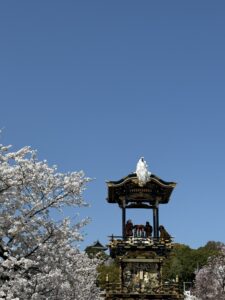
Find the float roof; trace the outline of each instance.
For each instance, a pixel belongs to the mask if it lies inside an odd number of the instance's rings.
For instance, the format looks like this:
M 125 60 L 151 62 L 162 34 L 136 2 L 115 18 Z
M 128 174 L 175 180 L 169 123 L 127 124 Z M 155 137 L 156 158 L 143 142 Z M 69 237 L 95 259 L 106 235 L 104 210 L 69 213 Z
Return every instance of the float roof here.
M 152 174 L 149 179 L 144 186 L 140 186 L 136 173 L 133 173 L 117 181 L 107 181 L 108 193 L 107 199 L 108 203 L 117 203 L 121 207 L 125 206 L 127 208 L 151 208 L 157 204 L 165 204 L 169 202 L 170 196 L 172 192 L 176 185 L 176 182 L 167 182 Z

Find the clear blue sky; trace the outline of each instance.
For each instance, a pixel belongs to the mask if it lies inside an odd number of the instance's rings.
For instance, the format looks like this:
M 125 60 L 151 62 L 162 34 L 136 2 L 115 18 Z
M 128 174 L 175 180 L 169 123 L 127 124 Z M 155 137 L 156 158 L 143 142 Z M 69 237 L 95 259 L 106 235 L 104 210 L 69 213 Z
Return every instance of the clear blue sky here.
M 225 1 L 116 1 L 0 1 L 0 127 L 5 129 L 0 142 L 14 145 L 15 150 L 25 145 L 29 145 L 38 150 L 40 159 L 47 159 L 50 164 L 57 164 L 60 171 L 84 170 L 87 176 L 95 178 L 84 195 L 92 206 L 81 210 L 81 214 L 90 216 L 93 222 L 85 228 L 86 241 L 82 247 L 97 239 L 106 244 L 108 234 L 120 234 L 121 211 L 116 206 L 107 204 L 105 199 L 107 194 L 105 180 L 116 180 L 134 171 L 139 156 L 145 156 L 151 172 L 168 181 L 176 181 L 178 184 L 168 205 L 163 206 L 160 212 L 160 223 L 165 225 L 177 242 L 185 243 L 193 247 L 198 247 L 210 240 L 225 241 L 224 231 L 225 199 L 225 16 Z M 144 210 L 131 216 L 136 223 L 145 222 L 147 217 Z

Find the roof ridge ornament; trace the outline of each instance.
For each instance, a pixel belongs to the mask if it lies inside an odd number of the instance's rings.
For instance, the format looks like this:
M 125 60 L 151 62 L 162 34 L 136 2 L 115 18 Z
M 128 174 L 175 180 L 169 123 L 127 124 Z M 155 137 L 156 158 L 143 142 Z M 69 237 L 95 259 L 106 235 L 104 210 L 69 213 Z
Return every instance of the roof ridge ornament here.
M 148 172 L 148 167 L 147 163 L 144 159 L 144 157 L 141 157 L 138 162 L 136 168 L 136 172 L 135 172 L 137 176 L 138 180 L 138 182 L 139 186 L 143 187 L 148 181 L 150 181 L 151 172 L 149 170 Z

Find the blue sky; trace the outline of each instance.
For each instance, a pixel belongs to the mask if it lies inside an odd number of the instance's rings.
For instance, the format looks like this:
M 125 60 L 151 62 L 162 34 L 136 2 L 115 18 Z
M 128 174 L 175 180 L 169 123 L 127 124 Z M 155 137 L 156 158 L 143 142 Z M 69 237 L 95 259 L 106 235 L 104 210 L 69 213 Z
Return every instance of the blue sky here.
M 225 192 L 225 136 L 225 1 L 219 1 L 68 1 L 40 1 L 0 1 L 0 127 L 4 128 L 1 143 L 14 145 L 15 150 L 25 145 L 29 145 L 38 150 L 40 159 L 47 159 L 50 164 L 57 164 L 60 171 L 84 170 L 87 175 L 95 179 L 89 186 L 84 195 L 92 206 L 81 210 L 81 215 L 89 215 L 93 222 L 84 229 L 86 237 L 82 247 L 98 239 L 106 244 L 108 234 L 120 234 L 121 213 L 118 207 L 106 203 L 107 191 L 105 181 L 119 179 L 133 171 L 140 156 L 144 156 L 148 163 L 150 171 L 165 180 L 178 183 L 169 203 L 160 209 L 160 221 L 174 237 L 175 241 L 198 247 L 210 240 L 225 242 L 224 234 Z M 135 223 L 145 222 L 148 217 L 144 210 L 129 214 Z

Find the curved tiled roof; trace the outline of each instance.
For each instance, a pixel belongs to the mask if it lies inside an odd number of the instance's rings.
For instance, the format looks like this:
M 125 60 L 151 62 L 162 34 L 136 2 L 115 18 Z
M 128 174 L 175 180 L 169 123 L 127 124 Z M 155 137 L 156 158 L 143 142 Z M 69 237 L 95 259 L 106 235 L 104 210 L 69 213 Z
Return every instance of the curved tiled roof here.
M 133 173 L 117 181 L 107 181 L 108 191 L 108 196 L 107 201 L 110 203 L 117 203 L 122 207 L 122 202 L 126 201 L 126 205 L 130 204 L 137 207 L 141 207 L 145 208 L 147 202 L 150 205 L 155 205 L 155 203 L 162 204 L 168 203 L 171 194 L 176 185 L 176 182 L 167 182 L 155 175 L 153 173 L 145 185 L 141 187 L 138 182 L 138 179 L 136 173 Z

